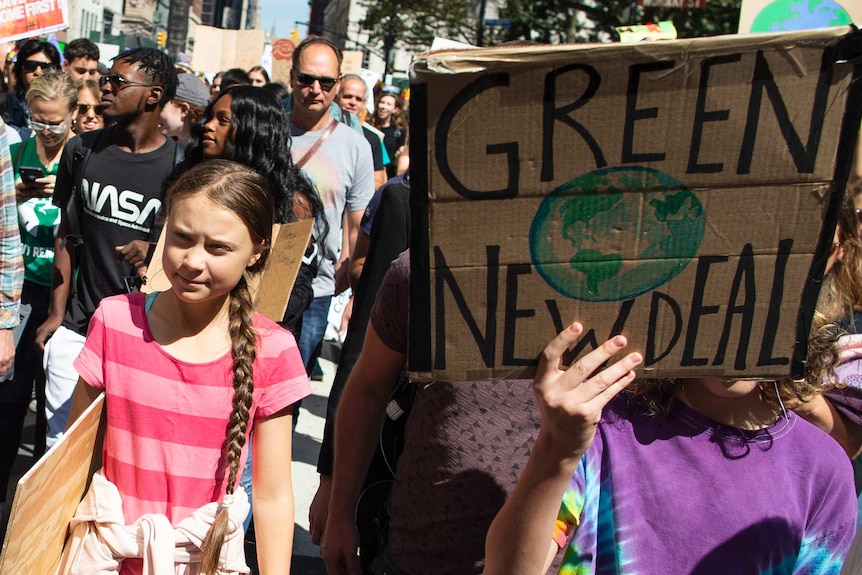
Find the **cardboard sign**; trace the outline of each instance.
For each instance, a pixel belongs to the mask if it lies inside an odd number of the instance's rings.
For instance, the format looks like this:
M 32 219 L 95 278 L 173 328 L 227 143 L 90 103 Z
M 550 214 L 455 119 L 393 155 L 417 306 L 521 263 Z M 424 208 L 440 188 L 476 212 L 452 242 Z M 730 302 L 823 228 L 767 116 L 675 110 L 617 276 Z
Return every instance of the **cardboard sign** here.
M 630 348 L 644 352 L 646 377 L 701 375 L 771 378 L 801 373 L 810 322 L 831 243 L 862 112 L 862 82 L 847 61 L 862 54 L 862 33 L 844 28 L 776 35 L 736 36 L 632 45 L 564 46 L 448 51 L 425 54 L 412 66 L 411 131 L 411 148 L 411 186 L 414 218 L 411 242 L 410 370 L 416 378 L 455 381 L 531 376 L 543 347 L 574 318 L 588 328 L 568 361 L 621 332 L 630 338 Z
M 0 42 L 7 42 L 41 35 L 68 28 L 68 9 L 66 0 L 0 0 Z
M 797 0 L 743 0 L 740 11 L 738 33 L 794 31 L 847 25 L 855 22 L 858 26 L 862 22 L 862 3 L 857 0 L 823 0 L 816 2 Z
M 215 73 L 234 68 L 240 68 L 247 70 L 261 63 L 264 48 L 265 34 L 264 30 L 228 30 L 205 26 L 197 26 L 195 33 L 195 45 L 192 61 L 194 71 Z
M 272 73 L 271 78 L 273 82 L 281 82 L 287 86 L 290 84 L 290 71 L 292 67 L 292 56 L 296 46 L 293 40 L 286 38 L 282 38 L 273 40 L 272 47 Z
M 277 224 L 273 226 L 273 246 L 268 266 L 263 273 L 259 285 L 251 285 L 252 297 L 259 296 L 258 311 L 271 320 L 278 322 L 283 319 L 291 291 L 301 264 L 314 224 L 314 219 L 307 219 L 287 224 Z M 171 285 L 162 268 L 162 258 L 165 234 L 163 229 L 147 270 L 147 282 L 142 288 L 143 293 L 171 290 Z
M 92 471 L 96 441 L 103 413 L 104 395 L 100 395 L 62 437 L 18 482 L 0 560 L 0 575 L 54 575 L 60 560 L 67 534 L 68 525 L 88 486 Z

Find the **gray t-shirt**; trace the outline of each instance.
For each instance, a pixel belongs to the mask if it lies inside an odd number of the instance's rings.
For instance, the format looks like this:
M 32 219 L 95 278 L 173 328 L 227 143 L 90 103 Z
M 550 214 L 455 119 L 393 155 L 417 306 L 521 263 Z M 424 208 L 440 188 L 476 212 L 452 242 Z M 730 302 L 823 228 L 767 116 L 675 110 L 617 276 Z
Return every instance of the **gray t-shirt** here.
M 329 234 L 319 243 L 321 250 L 319 272 L 312 284 L 315 297 L 333 295 L 335 290 L 334 267 L 340 256 L 342 243 L 342 225 L 344 212 L 364 211 L 374 192 L 373 160 L 369 146 L 362 134 L 339 122 L 335 130 L 301 169 L 314 185 L 324 205 L 324 215 L 329 226 Z M 299 161 L 324 133 L 327 128 L 312 132 L 304 131 L 291 125 L 291 152 L 295 162 Z

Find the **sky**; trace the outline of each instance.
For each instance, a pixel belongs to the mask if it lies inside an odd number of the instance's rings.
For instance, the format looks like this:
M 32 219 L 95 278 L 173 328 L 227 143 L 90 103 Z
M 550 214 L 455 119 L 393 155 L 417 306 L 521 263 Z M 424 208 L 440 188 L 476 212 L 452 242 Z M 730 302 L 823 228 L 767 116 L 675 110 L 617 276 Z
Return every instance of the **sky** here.
M 289 37 L 292 29 L 298 26 L 301 38 L 306 35 L 306 25 L 296 25 L 295 22 L 307 22 L 309 15 L 309 0 L 259 0 L 260 12 L 260 28 L 268 33 L 272 31 L 273 25 L 275 26 L 276 36 L 282 38 Z

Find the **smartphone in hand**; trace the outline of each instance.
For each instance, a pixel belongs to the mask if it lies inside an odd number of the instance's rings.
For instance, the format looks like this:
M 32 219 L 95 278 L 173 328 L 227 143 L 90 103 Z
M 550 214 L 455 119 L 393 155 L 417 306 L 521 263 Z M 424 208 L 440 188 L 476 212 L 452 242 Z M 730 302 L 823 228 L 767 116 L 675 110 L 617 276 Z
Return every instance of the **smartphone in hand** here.
M 33 183 L 37 178 L 41 178 L 45 176 L 44 171 L 40 168 L 37 167 L 21 166 L 18 170 L 19 175 L 24 183 Z

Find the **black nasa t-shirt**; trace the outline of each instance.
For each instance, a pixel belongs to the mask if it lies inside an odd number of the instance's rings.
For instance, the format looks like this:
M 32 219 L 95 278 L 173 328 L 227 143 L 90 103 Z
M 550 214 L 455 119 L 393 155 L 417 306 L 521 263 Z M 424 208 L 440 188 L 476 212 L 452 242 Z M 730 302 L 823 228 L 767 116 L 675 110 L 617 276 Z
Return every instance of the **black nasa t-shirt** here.
M 127 292 L 126 278 L 136 276 L 135 267 L 125 261 L 115 248 L 135 240 L 156 241 L 161 230 L 155 227 L 163 200 L 163 183 L 173 170 L 178 143 L 170 139 L 154 151 L 140 154 L 128 153 L 109 143 L 109 131 L 105 130 L 77 137 L 89 136 L 85 141 L 92 150 L 82 175 L 81 189 L 77 197 L 83 204 L 80 210 L 80 234 L 84 243 L 77 247 L 77 272 L 67 306 L 63 325 L 82 335 L 86 334 L 89 321 L 102 298 Z M 66 206 L 74 185 L 72 163 L 74 145 L 71 140 L 65 151 L 54 195 L 54 203 L 62 208 Z

